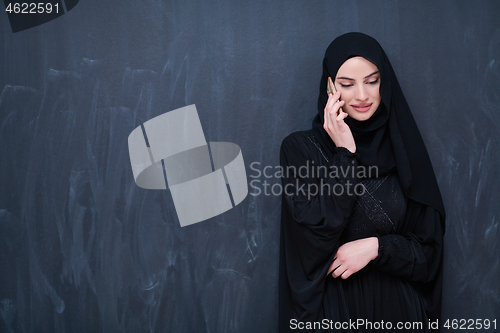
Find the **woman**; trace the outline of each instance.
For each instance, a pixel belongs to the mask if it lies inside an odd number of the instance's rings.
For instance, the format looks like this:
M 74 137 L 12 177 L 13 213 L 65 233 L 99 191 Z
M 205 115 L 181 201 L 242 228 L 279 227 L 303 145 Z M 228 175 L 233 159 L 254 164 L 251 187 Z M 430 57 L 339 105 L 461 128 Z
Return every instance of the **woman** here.
M 359 332 L 382 331 L 390 329 L 408 332 L 430 332 L 440 314 L 443 242 L 445 211 L 427 151 L 388 59 L 378 42 L 362 33 L 349 33 L 336 38 L 325 52 L 317 111 L 312 130 L 290 134 L 282 143 L 280 160 L 283 171 L 283 187 L 280 266 L 280 331 L 285 332 L 294 330 Z M 335 94 L 327 92 L 327 81 L 330 76 L 337 90 Z

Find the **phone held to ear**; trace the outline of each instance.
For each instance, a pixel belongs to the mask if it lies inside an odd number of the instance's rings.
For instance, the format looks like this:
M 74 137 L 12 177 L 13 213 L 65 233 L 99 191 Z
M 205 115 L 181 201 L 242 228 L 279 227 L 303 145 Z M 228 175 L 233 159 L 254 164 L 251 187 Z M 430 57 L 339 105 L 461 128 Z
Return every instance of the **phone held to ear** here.
M 327 94 L 335 94 L 336 92 L 336 90 L 332 80 L 331 77 L 328 77 L 327 84 Z M 339 114 L 343 112 L 342 108 L 339 108 Z

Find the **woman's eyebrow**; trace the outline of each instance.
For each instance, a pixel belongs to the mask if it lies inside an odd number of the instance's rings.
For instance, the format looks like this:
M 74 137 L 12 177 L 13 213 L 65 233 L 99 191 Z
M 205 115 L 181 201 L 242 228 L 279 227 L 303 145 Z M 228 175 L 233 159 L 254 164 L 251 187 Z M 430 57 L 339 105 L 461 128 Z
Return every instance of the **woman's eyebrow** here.
M 365 79 L 379 73 L 379 71 L 376 71 L 364 77 L 364 79 Z
M 341 79 L 355 81 L 353 78 L 343 77 L 338 77 L 335 79 Z
M 379 71 L 376 71 L 364 77 L 364 79 L 368 78 L 379 73 Z M 335 79 L 341 79 L 355 81 L 355 79 L 347 77 L 338 77 Z

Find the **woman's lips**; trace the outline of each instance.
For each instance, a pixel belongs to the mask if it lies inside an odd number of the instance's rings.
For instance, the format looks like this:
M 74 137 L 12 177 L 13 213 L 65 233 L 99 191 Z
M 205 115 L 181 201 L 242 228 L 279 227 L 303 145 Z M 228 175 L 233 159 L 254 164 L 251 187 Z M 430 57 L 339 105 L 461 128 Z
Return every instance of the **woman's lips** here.
M 357 111 L 360 112 L 367 112 L 371 107 L 373 103 L 363 103 L 361 104 L 350 105 Z

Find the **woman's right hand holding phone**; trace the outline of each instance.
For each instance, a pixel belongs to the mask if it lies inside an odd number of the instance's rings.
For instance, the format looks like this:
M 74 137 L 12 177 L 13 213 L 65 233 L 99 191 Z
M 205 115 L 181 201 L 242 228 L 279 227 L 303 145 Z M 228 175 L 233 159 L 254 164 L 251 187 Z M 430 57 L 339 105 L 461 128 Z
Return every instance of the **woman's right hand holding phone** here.
M 345 112 L 339 112 L 340 108 L 344 105 L 345 101 L 339 100 L 341 93 L 339 92 L 334 93 L 328 93 L 328 100 L 324 110 L 324 128 L 337 147 L 344 147 L 353 153 L 356 151 L 356 145 L 351 131 L 348 125 L 343 120 L 349 115 Z

